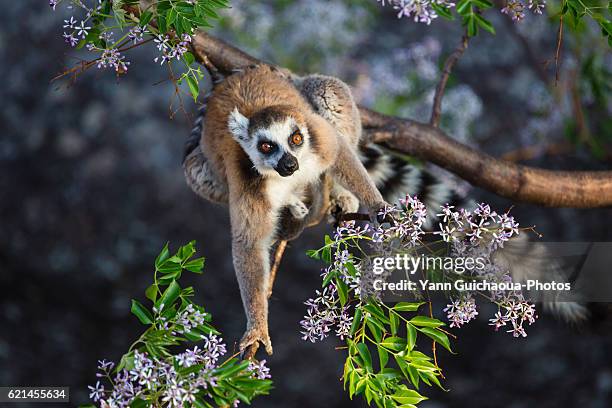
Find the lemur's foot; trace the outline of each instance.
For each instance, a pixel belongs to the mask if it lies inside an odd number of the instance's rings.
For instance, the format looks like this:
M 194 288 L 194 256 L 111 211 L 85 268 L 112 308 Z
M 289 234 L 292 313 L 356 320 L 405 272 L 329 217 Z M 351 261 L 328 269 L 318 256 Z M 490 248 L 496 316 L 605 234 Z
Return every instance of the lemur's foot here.
M 267 328 L 255 327 L 246 330 L 240 343 L 240 351 L 242 352 L 245 359 L 250 359 L 254 357 L 259 347 L 260 343 L 264 345 L 266 351 L 269 355 L 273 354 L 272 344 L 269 336 Z
M 289 209 L 293 217 L 297 219 L 302 219 L 308 214 L 309 210 L 303 202 L 298 200 L 294 202 L 289 205 Z
M 331 223 L 337 222 L 342 214 L 353 213 L 358 212 L 359 208 L 359 201 L 356 196 L 347 190 L 345 190 L 334 194 L 333 192 L 330 201 L 330 207 L 328 217 L 328 222 Z

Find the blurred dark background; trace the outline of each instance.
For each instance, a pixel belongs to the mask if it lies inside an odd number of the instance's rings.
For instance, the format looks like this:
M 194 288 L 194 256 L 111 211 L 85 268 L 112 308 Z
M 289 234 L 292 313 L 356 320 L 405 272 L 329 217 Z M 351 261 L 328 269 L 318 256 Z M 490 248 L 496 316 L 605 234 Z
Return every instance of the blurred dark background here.
M 190 129 L 190 118 L 180 111 L 166 70 L 153 62 L 156 51 L 152 46 L 133 50 L 129 74 L 117 79 L 112 71 L 91 70 L 75 81 L 50 79 L 85 55 L 67 48 L 61 38 L 63 12 L 52 13 L 45 1 L 23 0 L 2 8 L 0 25 L 0 386 L 70 386 L 74 405 L 87 402 L 87 384 L 94 384 L 97 359 L 117 360 L 142 328 L 129 312 L 130 298 L 141 297 L 151 278 L 153 259 L 167 240 L 174 247 L 196 239 L 200 253 L 208 259 L 204 275 L 190 278 L 197 291 L 197 299 L 207 306 L 231 349 L 243 331 L 245 322 L 231 261 L 227 209 L 201 201 L 185 185 L 180 165 L 184 140 Z M 441 351 L 439 359 L 450 391 L 422 390 L 432 398 L 422 407 L 612 407 L 612 329 L 604 312 L 583 327 L 571 327 L 542 314 L 525 340 L 494 332 L 488 325 L 486 309 L 478 320 L 457 331 L 456 356 Z M 364 77 L 397 67 L 393 60 L 377 56 L 414 43 L 434 48 L 431 70 L 439 70 L 439 60 L 454 48 L 460 33 L 458 23 L 435 22 L 431 27 L 418 26 L 357 2 L 340 10 L 319 1 L 297 3 L 303 14 L 266 2 L 239 2 L 231 13 L 244 12 L 243 21 L 231 14 L 217 30 L 241 47 L 240 37 L 260 29 L 243 47 L 305 73 L 310 69 L 340 75 L 353 82 L 364 103 L 419 119 L 420 105 L 373 94 L 375 88 L 384 86 L 383 74 L 368 88 L 363 86 Z M 462 140 L 497 155 L 534 143 L 565 142 L 562 132 L 545 128 L 536 139 L 524 128 L 534 114 L 525 107 L 528 98 L 555 105 L 545 87 L 541 98 L 529 94 L 539 80 L 516 39 L 515 28 L 496 17 L 497 37 L 483 36 L 472 43 L 450 84 L 457 95 L 446 104 L 454 118 L 445 118 L 446 129 L 464 133 Z M 305 256 L 305 250 L 318 247 L 329 227 L 324 225 L 307 231 L 287 248 L 270 306 L 270 330 L 276 353 L 268 359 L 276 385 L 271 395 L 255 400 L 256 407 L 333 407 L 362 405 L 348 399 L 339 380 L 343 360 L 334 338 L 314 345 L 300 340 L 299 323 L 305 310 L 303 303 L 320 285 L 318 264 Z M 522 225 L 535 225 L 548 241 L 612 241 L 612 210 L 583 210 L 542 208 L 514 203 L 474 188 L 469 194 L 502 210 L 514 205 L 513 213 Z M 303 59 L 274 53 L 279 34 L 263 24 L 281 13 L 303 22 L 300 29 L 315 31 L 308 19 L 317 7 L 327 10 L 335 41 L 351 42 L 350 49 L 324 49 L 326 38 L 299 36 Z M 610 169 L 610 161 L 583 146 L 573 148 L 548 156 L 543 150 L 528 163 L 553 169 Z M 521 34 L 533 40 L 543 61 L 554 50 L 555 28 L 542 17 L 543 27 L 532 21 L 524 30 L 540 30 Z M 352 31 L 347 22 L 334 20 L 348 13 L 362 24 Z M 434 84 L 409 75 L 406 84 L 424 84 Z M 350 60 L 369 65 L 358 73 Z M 414 52 L 405 69 L 417 69 Z M 541 123 L 563 120 L 540 114 Z M 194 112 L 194 105 L 184 98 L 186 112 Z M 580 65 L 567 56 L 566 69 Z M 550 81 L 555 77 L 549 66 L 544 71 Z M 567 48 L 580 46 L 568 39 Z

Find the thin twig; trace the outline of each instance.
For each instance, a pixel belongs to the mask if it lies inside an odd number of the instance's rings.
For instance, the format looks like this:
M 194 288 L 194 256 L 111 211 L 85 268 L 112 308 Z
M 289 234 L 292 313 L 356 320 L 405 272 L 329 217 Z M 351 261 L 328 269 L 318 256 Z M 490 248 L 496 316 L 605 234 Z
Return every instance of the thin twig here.
M 91 60 L 86 60 L 80 61 L 79 65 L 64 71 L 52 78 L 51 83 L 59 79 L 68 75 L 74 74 L 75 77 L 84 72 L 98 62 L 102 58 L 98 57 L 98 58 Z M 129 50 L 143 45 L 153 40 L 153 38 L 151 38 L 136 44 L 131 45 L 127 47 L 118 49 L 118 52 L 122 53 Z
M 288 241 L 282 239 L 278 244 L 275 251 L 274 260 L 273 264 L 270 271 L 269 284 L 268 293 L 267 297 L 270 298 L 272 294 L 275 278 L 279 268 Z
M 555 86 L 557 85 L 559 78 L 559 72 L 561 63 L 560 59 L 561 53 L 561 48 L 563 40 L 563 16 L 561 13 L 560 17 L 560 21 L 558 33 L 557 38 L 557 43 L 555 55 Z
M 444 93 L 449 77 L 454 65 L 462 55 L 468 46 L 468 41 L 469 37 L 467 35 L 463 35 L 460 43 L 457 47 L 448 57 L 445 62 L 440 80 L 436 88 L 432 110 L 430 124 L 435 127 L 439 126 L 441 111 L 441 105 Z

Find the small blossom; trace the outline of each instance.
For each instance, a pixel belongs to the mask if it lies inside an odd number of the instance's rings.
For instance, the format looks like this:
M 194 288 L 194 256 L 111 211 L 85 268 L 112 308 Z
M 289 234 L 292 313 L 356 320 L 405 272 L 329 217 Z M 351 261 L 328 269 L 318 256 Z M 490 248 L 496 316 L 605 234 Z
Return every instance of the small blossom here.
M 254 377 L 262 380 L 264 379 L 271 378 L 270 371 L 270 369 L 264 364 L 266 364 L 266 360 L 262 360 L 258 363 L 256 363 L 252 361 L 249 363 L 248 369 L 252 372 Z
M 63 28 L 74 29 L 75 29 L 76 24 L 77 22 L 72 15 L 69 20 L 64 20 L 64 23 Z
M 77 35 L 81 36 L 83 38 L 87 37 L 88 31 L 92 28 L 89 26 L 84 25 L 86 24 L 85 21 L 81 21 L 80 23 L 81 24 L 74 27 L 77 32 Z
M 524 9 L 525 11 L 525 4 L 520 0 L 508 0 L 505 7 L 501 9 L 501 12 L 508 15 L 515 22 L 519 22 L 523 20 L 525 16 Z
M 103 385 L 98 381 L 95 386 L 87 386 L 90 391 L 89 397 L 95 402 L 97 402 L 105 396 L 105 390 Z

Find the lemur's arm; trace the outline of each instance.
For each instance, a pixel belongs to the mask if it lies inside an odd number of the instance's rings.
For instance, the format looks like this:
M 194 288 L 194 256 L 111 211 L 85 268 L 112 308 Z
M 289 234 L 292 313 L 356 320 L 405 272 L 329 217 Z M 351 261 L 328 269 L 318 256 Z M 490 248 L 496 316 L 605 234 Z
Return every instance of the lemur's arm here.
M 267 297 L 269 282 L 269 273 L 270 269 L 269 250 L 272 243 L 274 231 L 274 221 L 273 216 L 267 209 L 260 197 L 243 192 L 238 196 L 237 186 L 233 185 L 236 181 L 229 178 L 230 191 L 229 198 L 232 235 L 232 250 L 235 272 L 239 284 L 243 305 L 247 319 L 247 328 L 240 344 L 240 350 L 243 351 L 248 348 L 246 357 L 252 357 L 256 352 L 260 342 L 264 345 L 268 354 L 272 354 L 272 346 L 268 331 L 268 301 Z
M 334 151 L 333 159 L 329 164 L 329 172 L 333 177 L 336 182 L 356 196 L 361 204 L 368 208 L 371 213 L 375 212 L 386 204 L 381 194 L 365 168 L 359 159 L 356 148 L 349 144 L 348 137 L 339 132 L 326 120 L 320 116 L 315 114 L 310 117 L 311 125 L 316 131 L 322 133 L 320 139 L 326 141 L 325 149 Z
M 332 173 L 337 181 L 344 187 L 357 196 L 359 202 L 372 211 L 376 211 L 384 206 L 386 203 L 367 171 L 359 159 L 355 150 L 346 140 L 342 135 L 338 135 L 338 151 L 335 162 L 331 168 Z
M 344 212 L 352 212 L 357 211 L 359 204 L 355 198 L 355 194 L 360 202 L 371 210 L 377 210 L 384 205 L 384 200 L 357 156 L 357 150 L 362 132 L 360 116 L 348 85 L 336 78 L 322 75 L 311 75 L 304 77 L 297 77 L 293 79 L 296 86 L 313 108 L 317 115 L 333 127 L 337 134 L 338 146 L 338 154 L 337 159 L 332 169 L 332 174 L 336 182 L 332 189 L 332 202 L 337 203 Z

